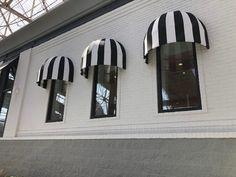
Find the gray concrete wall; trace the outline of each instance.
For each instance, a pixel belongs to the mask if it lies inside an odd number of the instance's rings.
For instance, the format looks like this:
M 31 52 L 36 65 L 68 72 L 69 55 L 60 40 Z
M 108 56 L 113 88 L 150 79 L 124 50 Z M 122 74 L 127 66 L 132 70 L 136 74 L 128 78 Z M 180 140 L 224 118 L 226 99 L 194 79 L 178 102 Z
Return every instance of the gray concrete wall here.
M 6 169 L 8 174 L 29 177 L 236 177 L 236 139 L 129 139 L 124 140 L 38 140 L 4 141 L 0 141 L 0 168 Z

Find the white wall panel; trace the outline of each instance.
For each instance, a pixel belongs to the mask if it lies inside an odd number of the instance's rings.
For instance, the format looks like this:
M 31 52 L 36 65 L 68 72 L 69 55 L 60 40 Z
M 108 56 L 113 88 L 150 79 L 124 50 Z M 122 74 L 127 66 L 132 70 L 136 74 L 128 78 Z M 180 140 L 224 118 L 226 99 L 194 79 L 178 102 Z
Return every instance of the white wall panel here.
M 93 138 L 97 138 L 102 136 L 108 138 L 129 137 L 173 137 L 228 137 L 235 136 L 236 128 L 236 91 L 236 61 L 235 57 L 236 39 L 236 23 L 235 19 L 236 13 L 236 2 L 232 0 L 227 1 L 195 0 L 136 0 L 53 39 L 39 46 L 32 49 L 31 61 L 29 66 L 29 72 L 27 82 L 25 86 L 25 95 L 23 100 L 21 113 L 19 118 L 20 122 L 17 136 L 32 136 L 73 135 L 79 138 L 86 137 Z M 143 60 L 143 39 L 149 25 L 152 21 L 163 13 L 173 10 L 179 10 L 188 11 L 194 14 L 203 21 L 208 31 L 210 44 L 210 50 L 198 47 L 197 51 L 199 68 L 201 89 L 204 106 L 204 110 L 200 111 L 195 111 L 172 113 L 157 114 L 156 71 L 155 61 L 150 61 L 150 65 L 146 65 Z M 100 38 L 113 38 L 121 42 L 125 47 L 127 54 L 127 70 L 119 70 L 119 102 L 118 117 L 112 119 L 90 120 L 91 93 L 92 91 L 92 69 L 90 72 L 88 80 L 80 76 L 80 58 L 86 46 L 91 42 Z M 69 84 L 65 120 L 61 123 L 45 123 L 48 98 L 49 91 L 39 87 L 35 84 L 38 69 L 45 59 L 55 55 L 65 55 L 73 60 L 75 68 L 75 72 L 74 83 Z

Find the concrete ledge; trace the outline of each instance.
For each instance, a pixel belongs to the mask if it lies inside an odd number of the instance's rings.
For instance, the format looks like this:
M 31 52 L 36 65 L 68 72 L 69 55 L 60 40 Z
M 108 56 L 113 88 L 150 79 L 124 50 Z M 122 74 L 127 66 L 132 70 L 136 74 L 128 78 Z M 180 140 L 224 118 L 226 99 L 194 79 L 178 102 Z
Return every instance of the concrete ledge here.
M 11 140 L 4 140 L 0 141 L 0 169 L 6 169 L 9 175 L 15 175 L 27 177 L 82 177 L 80 176 L 92 177 L 181 177 L 235 177 L 236 171 L 236 139 L 127 139 L 123 140 L 118 140 L 23 140 L 19 141 Z

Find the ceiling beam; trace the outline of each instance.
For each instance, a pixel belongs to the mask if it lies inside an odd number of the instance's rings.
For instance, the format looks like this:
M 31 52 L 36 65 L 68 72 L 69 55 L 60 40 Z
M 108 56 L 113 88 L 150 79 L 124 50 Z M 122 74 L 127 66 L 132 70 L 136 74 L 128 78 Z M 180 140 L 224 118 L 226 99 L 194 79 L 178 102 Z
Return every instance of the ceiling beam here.
M 29 23 L 33 22 L 32 21 L 32 20 L 20 13 L 8 6 L 8 5 L 1 2 L 0 3 L 0 7 L 4 9 L 17 16 L 20 18 L 21 18 Z
M 6 35 L 7 29 L 8 28 L 11 33 L 12 33 L 12 31 L 10 27 L 9 23 L 6 18 L 2 11 L 2 9 L 0 9 L 0 12 L 5 23 L 7 27 L 6 30 L 5 29 L 5 34 L 3 35 Z M 10 14 L 9 15 L 10 17 Z
M 48 7 L 47 9 L 46 1 L 44 0 L 42 0 L 42 3 L 44 7 L 46 12 L 48 12 Z

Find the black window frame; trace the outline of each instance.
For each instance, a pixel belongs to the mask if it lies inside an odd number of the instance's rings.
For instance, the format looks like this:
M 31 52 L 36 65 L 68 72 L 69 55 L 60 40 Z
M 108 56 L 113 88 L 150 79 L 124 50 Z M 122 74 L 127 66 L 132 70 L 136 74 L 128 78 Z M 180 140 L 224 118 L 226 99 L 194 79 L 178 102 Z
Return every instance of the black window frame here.
M 197 60 L 196 49 L 195 43 L 192 43 L 193 58 L 194 66 L 195 64 L 196 76 L 197 86 L 199 101 L 199 106 L 194 108 L 184 108 L 169 110 L 163 110 L 163 106 L 162 91 L 162 84 L 161 67 L 161 46 L 157 48 L 156 49 L 156 62 L 157 86 L 157 91 L 158 109 L 158 113 L 178 112 L 182 112 L 198 110 L 202 110 L 202 99 L 201 94 L 199 77 L 198 66 Z M 168 45 L 167 43 L 166 45 Z
M 55 120 L 51 119 L 51 115 L 53 107 L 49 105 L 53 105 L 54 100 L 55 101 L 54 99 L 56 82 L 59 80 L 51 80 L 50 87 L 49 97 L 48 101 L 47 112 L 45 123 L 52 123 L 59 122 L 63 122 L 64 118 L 65 111 L 66 101 L 65 103 L 63 111 L 63 115 L 62 119 Z M 65 97 L 67 97 L 67 84 L 64 82 L 66 81 L 61 81 L 61 80 L 59 81 L 63 82 L 63 84 L 66 84 L 66 94 Z
M 106 115 L 97 116 L 95 115 L 96 111 L 96 93 L 97 93 L 96 91 L 98 79 L 98 72 L 99 68 L 97 67 L 103 66 L 107 66 L 105 65 L 96 65 L 98 66 L 94 66 L 93 75 L 93 82 L 92 91 L 91 106 L 90 115 L 90 119 L 96 119 L 105 118 L 109 118 L 116 117 L 117 115 L 117 100 L 116 98 L 116 103 L 115 114 L 109 115 L 110 114 Z M 116 84 L 116 96 L 117 98 L 118 89 L 117 91 L 118 87 L 118 70 L 117 68 L 116 77 L 117 75 Z
M 19 57 L 18 56 L 15 60 L 10 63 L 4 68 L 0 71 L 1 72 L 0 75 L 0 81 L 1 79 L 0 86 L 0 109 L 1 111 L 4 102 L 5 94 L 7 91 L 11 91 L 11 93 L 9 105 L 10 106 L 11 99 L 14 86 L 15 82 L 16 74 L 18 66 Z M 13 84 L 11 89 L 7 88 L 8 81 L 9 79 L 9 75 L 11 68 L 12 68 L 15 67 L 14 79 Z M 1 137 L 5 136 L 4 135 L 4 133 L 8 116 L 9 110 L 9 106 L 6 114 L 6 117 L 4 123 L 3 129 L 2 136 L 0 136 Z

